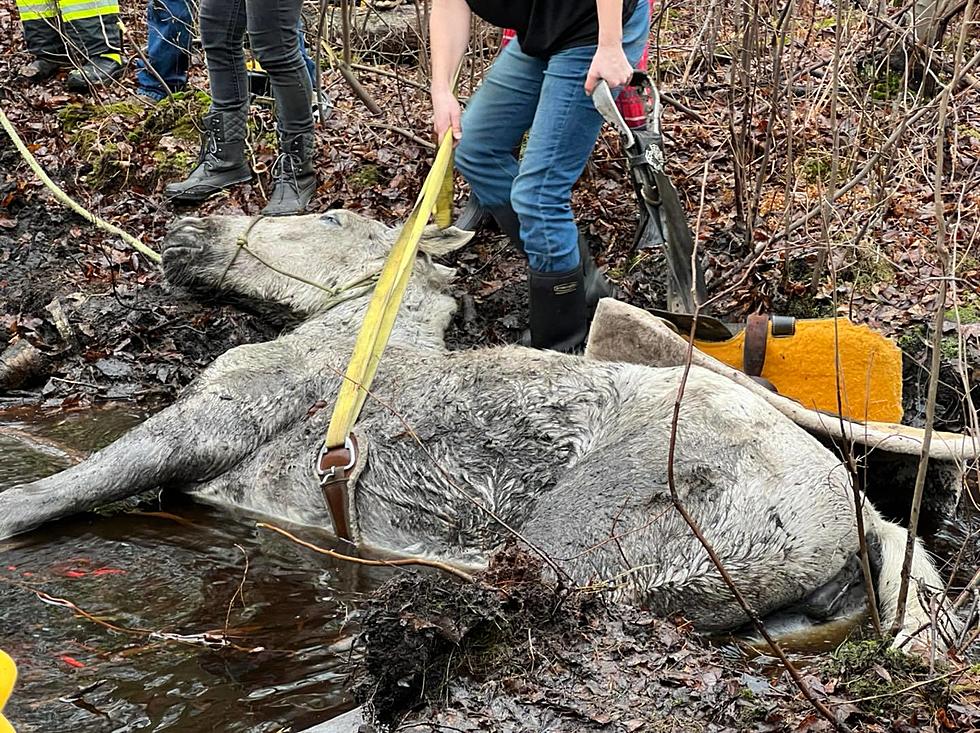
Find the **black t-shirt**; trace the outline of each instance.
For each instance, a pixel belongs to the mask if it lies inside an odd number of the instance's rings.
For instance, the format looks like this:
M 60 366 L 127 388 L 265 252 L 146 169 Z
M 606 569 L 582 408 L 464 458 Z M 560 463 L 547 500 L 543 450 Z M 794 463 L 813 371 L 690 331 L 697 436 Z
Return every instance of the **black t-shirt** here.
M 598 18 L 595 0 L 466 0 L 472 11 L 485 20 L 499 27 L 515 29 L 523 52 L 531 56 L 546 57 L 565 48 L 598 44 Z M 624 22 L 633 12 L 639 0 L 623 0 Z

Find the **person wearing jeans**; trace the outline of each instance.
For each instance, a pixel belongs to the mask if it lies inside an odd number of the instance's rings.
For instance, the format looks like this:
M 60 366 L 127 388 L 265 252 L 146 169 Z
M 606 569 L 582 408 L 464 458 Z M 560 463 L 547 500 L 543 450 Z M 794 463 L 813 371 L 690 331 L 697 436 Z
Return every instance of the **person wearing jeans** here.
M 616 105 L 625 122 L 632 130 L 643 130 L 646 126 L 646 108 L 638 90 L 632 86 L 626 86 L 616 99 Z M 463 229 L 473 231 L 480 229 L 487 223 L 490 214 L 472 194 L 465 201 L 462 211 L 455 221 L 455 225 Z M 647 42 L 640 59 L 635 68 L 644 72 L 648 69 L 649 51 L 649 42 Z M 517 36 L 515 29 L 503 29 L 501 40 L 500 51 L 506 48 L 507 44 Z
M 147 35 L 146 58 L 152 68 L 148 69 L 141 58 L 137 63 L 138 92 L 159 102 L 169 94 L 181 91 L 186 87 L 193 30 L 193 20 L 189 0 L 147 0 Z
M 628 82 L 646 44 L 649 32 L 649 0 L 434 0 L 431 16 L 433 128 L 438 137 L 451 130 L 457 141 L 455 163 L 479 202 L 489 209 L 502 229 L 527 254 L 529 269 L 530 346 L 567 351 L 578 349 L 586 338 L 590 310 L 609 287 L 594 265 L 575 224 L 571 209 L 571 189 L 581 174 L 598 137 L 602 120 L 589 95 L 601 79 L 616 93 Z M 468 43 L 471 11 L 497 26 L 517 29 L 517 37 L 499 54 L 463 115 L 452 91 L 452 78 Z M 513 153 L 527 132 L 527 139 L 520 163 Z
M 301 0 L 202 0 L 200 11 L 200 33 L 207 60 L 212 103 L 204 122 L 205 128 L 199 164 L 184 181 L 168 185 L 165 190 L 168 196 L 177 201 L 199 201 L 221 189 L 248 180 L 252 175 L 244 155 L 249 92 L 244 49 L 244 36 L 248 33 L 251 50 L 269 76 L 276 104 L 280 151 L 273 168 L 274 186 L 262 215 L 271 216 L 303 213 L 316 190 L 313 155 L 312 83 L 297 42 L 297 31 L 301 18 Z
M 147 0 L 147 18 L 148 36 L 145 56 L 153 70 L 148 69 L 142 58 L 137 61 L 137 80 L 139 93 L 157 101 L 164 99 L 168 94 L 182 91 L 186 86 L 191 53 L 191 43 L 193 35 L 193 19 L 189 0 Z M 297 28 L 299 48 L 315 89 L 317 85 L 315 63 L 306 50 L 301 20 Z

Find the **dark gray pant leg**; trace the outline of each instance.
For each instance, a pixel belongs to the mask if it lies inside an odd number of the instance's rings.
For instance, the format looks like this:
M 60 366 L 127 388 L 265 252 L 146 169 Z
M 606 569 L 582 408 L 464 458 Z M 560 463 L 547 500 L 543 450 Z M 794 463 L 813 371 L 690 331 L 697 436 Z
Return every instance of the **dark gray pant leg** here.
M 35 57 L 59 61 L 67 60 L 67 53 L 64 40 L 59 29 L 59 22 L 56 17 L 23 21 L 23 32 L 27 48 Z
M 122 43 L 121 32 L 118 26 L 119 16 L 115 14 L 108 14 L 94 17 L 68 21 L 63 24 L 71 52 L 87 59 L 91 59 L 110 54 L 121 54 Z
M 302 4 L 301 0 L 245 0 L 247 7 L 247 24 L 251 48 L 262 67 L 269 75 L 277 107 L 278 127 L 285 138 L 313 131 L 311 79 L 297 42 L 297 28 L 300 21 Z
M 248 83 L 245 64 L 244 43 L 246 28 L 246 9 L 244 0 L 202 0 L 200 8 L 200 36 L 206 56 L 213 111 L 228 112 L 246 108 L 249 100 Z

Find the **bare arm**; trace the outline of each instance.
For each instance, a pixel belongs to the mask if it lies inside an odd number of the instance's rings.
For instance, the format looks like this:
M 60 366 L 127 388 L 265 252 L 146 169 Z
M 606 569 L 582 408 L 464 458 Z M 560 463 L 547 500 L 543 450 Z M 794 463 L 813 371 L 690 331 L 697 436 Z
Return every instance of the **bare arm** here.
M 622 26 L 623 0 L 596 0 L 599 28 L 598 47 L 589 70 L 585 86 L 586 93 L 590 95 L 600 80 L 605 80 L 611 88 L 623 86 L 628 82 L 632 74 L 632 67 L 625 55 L 622 44 Z
M 460 108 L 453 91 L 454 76 L 466 50 L 469 38 L 471 12 L 465 0 L 434 0 L 430 18 L 431 60 L 431 94 L 433 106 L 433 126 L 437 139 L 441 139 L 447 130 L 452 129 L 455 140 L 461 139 Z

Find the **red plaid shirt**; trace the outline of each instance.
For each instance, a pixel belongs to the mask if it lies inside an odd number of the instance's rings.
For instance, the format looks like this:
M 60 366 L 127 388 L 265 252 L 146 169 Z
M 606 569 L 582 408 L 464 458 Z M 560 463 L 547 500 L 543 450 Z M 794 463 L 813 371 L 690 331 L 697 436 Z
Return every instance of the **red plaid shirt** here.
M 627 124 L 633 128 L 641 127 L 646 124 L 644 105 L 639 95 L 634 87 L 626 87 L 617 98 L 616 103 L 619 110 Z M 504 29 L 501 44 L 501 50 L 517 35 L 513 29 Z M 637 68 L 645 71 L 648 67 L 649 42 L 645 47 Z

